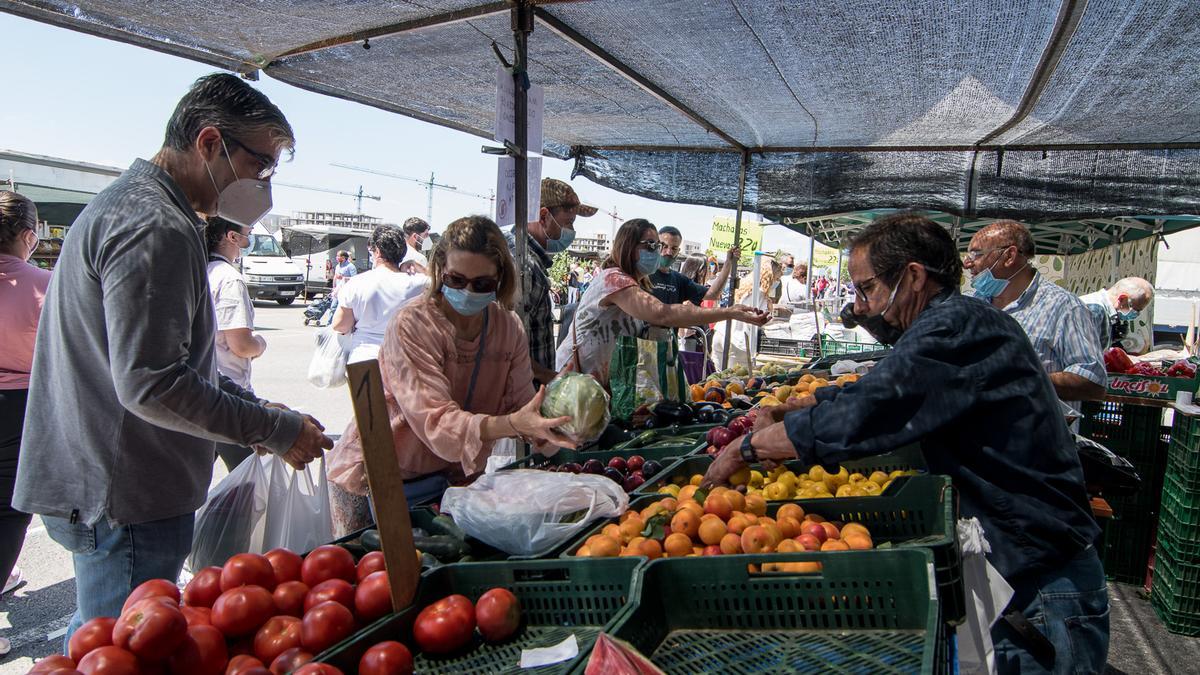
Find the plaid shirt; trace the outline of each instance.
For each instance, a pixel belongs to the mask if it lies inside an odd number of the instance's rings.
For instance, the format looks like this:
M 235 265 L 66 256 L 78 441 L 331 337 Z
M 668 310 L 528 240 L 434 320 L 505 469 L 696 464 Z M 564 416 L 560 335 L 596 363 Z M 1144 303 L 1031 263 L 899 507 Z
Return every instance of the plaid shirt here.
M 528 283 L 529 293 L 522 300 L 524 318 L 530 346 L 530 358 L 533 363 L 552 370 L 555 363 L 555 345 L 550 295 L 551 289 L 549 279 L 546 272 L 553 263 L 551 258 L 533 237 L 527 236 L 528 243 L 525 270 L 523 276 Z M 510 228 L 505 234 L 511 252 L 516 262 L 516 244 L 513 232 Z
M 1035 275 L 1029 286 L 1018 298 L 1003 309 L 1023 327 L 1048 373 L 1063 372 L 1075 374 L 1104 387 L 1107 381 L 1101 345 L 1092 314 L 1080 299 L 1054 283 L 1045 282 L 1039 273 Z M 1069 406 L 1079 409 L 1079 402 L 1066 401 Z

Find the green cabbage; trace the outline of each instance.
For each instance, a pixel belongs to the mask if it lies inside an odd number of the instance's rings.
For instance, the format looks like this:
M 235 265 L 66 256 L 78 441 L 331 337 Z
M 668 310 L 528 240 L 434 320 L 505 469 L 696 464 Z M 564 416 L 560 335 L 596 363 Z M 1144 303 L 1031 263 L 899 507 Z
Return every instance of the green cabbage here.
M 557 378 L 549 384 L 540 412 L 544 418 L 554 418 L 562 416 L 570 416 L 573 420 L 556 429 L 580 445 L 594 440 L 600 436 L 610 421 L 609 395 L 593 376 L 577 373 L 567 373 Z

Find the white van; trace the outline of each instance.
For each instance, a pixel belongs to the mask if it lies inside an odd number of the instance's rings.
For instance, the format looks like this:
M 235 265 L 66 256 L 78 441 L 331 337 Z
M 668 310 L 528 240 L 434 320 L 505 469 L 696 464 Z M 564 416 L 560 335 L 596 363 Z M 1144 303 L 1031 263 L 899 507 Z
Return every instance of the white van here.
M 274 301 L 281 305 L 290 305 L 304 292 L 304 266 L 289 258 L 274 235 L 263 224 L 256 224 L 251 233 L 249 247 L 243 250 L 241 256 L 241 268 L 251 300 Z

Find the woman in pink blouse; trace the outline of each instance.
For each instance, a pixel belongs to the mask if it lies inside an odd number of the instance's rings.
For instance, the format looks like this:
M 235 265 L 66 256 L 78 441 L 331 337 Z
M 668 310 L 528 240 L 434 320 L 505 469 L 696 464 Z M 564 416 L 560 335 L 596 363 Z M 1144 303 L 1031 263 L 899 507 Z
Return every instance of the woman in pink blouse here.
M 520 319 L 511 311 L 521 284 L 501 230 L 484 216 L 471 216 L 451 223 L 429 259 L 430 292 L 399 311 L 389 324 L 379 356 L 397 458 L 405 479 L 405 492 L 411 505 L 437 499 L 449 484 L 482 472 L 496 440 L 521 437 L 548 451 L 554 447 L 572 447 L 570 440 L 553 430 L 571 418 L 544 419 L 539 412 L 545 389 L 535 395 L 526 334 Z M 335 530 L 345 532 L 366 525 L 365 499 L 368 490 L 360 436 L 353 421 L 330 454 L 329 477 L 333 487 Z
M 14 192 L 0 190 L 0 318 L 0 398 L 0 593 L 6 593 L 20 583 L 20 573 L 15 564 L 19 555 L 30 516 L 12 509 L 11 504 L 39 316 L 51 274 L 27 262 L 40 243 L 36 233 L 37 209 L 31 200 Z M 7 652 L 6 640 L 0 638 L 0 655 Z

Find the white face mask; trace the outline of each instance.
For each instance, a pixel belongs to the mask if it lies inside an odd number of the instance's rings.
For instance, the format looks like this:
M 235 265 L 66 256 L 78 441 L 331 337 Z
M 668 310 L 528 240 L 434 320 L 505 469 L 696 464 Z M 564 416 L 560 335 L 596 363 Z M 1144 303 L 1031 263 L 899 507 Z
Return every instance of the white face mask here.
M 205 166 L 214 188 L 218 191 L 217 216 L 247 228 L 251 228 L 264 216 L 269 212 L 273 204 L 270 184 L 266 181 L 238 178 L 223 139 L 222 146 L 236 180 L 222 190 L 218 189 L 211 170 L 206 161 Z

